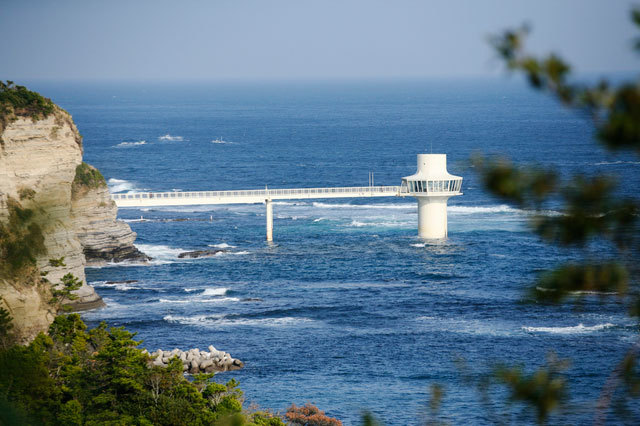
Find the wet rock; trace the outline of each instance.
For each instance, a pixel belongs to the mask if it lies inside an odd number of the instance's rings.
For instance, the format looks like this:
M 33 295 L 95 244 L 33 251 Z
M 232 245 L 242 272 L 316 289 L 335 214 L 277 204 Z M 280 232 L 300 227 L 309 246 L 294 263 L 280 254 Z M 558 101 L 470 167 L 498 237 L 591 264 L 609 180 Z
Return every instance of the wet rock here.
M 211 257 L 217 255 L 217 254 L 226 252 L 225 250 L 215 249 L 209 249 L 207 250 L 197 250 L 193 251 L 183 252 L 178 255 L 178 258 L 200 258 Z

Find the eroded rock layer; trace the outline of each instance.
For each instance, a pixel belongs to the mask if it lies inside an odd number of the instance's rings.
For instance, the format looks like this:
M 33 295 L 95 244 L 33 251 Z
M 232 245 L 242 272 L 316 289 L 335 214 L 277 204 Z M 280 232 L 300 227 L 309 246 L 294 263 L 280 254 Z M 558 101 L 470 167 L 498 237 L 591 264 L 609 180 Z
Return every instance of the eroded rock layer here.
M 95 187 L 89 187 L 81 185 L 74 185 L 72 196 L 72 217 L 77 236 L 82 246 L 87 265 L 96 266 L 111 262 L 120 262 L 124 261 L 143 262 L 150 260 L 148 256 L 138 250 L 133 244 L 136 238 L 136 233 L 125 223 L 116 219 L 117 213 L 117 208 L 110 196 L 107 186 L 103 185 Z

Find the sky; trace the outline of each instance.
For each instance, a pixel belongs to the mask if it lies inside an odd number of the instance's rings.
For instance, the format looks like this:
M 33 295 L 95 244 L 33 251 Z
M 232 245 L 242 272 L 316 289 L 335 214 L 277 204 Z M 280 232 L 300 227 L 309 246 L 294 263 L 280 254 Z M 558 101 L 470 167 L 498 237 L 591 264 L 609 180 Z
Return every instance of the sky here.
M 633 2 L 624 0 L 309 0 L 104 0 L 0 0 L 0 79 L 103 80 L 284 80 L 405 78 L 487 76 L 500 74 L 504 70 L 486 41 L 489 35 L 527 23 L 533 28 L 527 47 L 533 53 L 559 52 L 579 73 L 600 73 L 639 70 L 640 55 L 632 52 L 633 39 L 640 34 L 632 25 L 629 16 Z

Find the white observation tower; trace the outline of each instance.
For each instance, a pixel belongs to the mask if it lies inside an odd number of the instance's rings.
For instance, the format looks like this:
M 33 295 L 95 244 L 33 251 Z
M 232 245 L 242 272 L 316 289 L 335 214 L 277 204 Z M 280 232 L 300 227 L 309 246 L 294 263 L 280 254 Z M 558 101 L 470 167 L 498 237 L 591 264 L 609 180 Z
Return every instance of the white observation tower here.
M 461 191 L 462 177 L 449 174 L 446 167 L 446 154 L 417 154 L 417 172 L 413 175 L 402 178 L 401 193 L 415 196 L 418 201 L 418 233 L 421 238 L 434 239 L 447 237 L 447 201 L 451 196 L 462 195 Z

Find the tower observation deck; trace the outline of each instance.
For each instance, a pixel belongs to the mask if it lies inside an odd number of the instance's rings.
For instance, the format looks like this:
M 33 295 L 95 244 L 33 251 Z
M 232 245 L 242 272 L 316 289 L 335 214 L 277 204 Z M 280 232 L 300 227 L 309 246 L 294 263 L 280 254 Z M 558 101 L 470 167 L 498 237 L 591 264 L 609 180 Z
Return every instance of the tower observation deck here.
M 119 208 L 132 208 L 141 207 L 187 205 L 249 204 L 266 203 L 266 232 L 268 242 L 273 240 L 273 200 L 313 199 L 383 197 L 388 196 L 415 196 L 418 200 L 419 236 L 425 238 L 443 238 L 447 236 L 447 201 L 450 196 L 461 195 L 460 189 L 462 181 L 461 177 L 450 175 L 446 170 L 446 154 L 418 154 L 418 172 L 411 176 L 403 178 L 401 186 L 330 187 L 324 188 L 264 189 L 217 191 L 158 192 L 146 192 L 119 194 L 112 194 L 111 197 Z
M 411 195 L 417 198 L 418 204 L 418 233 L 420 237 L 430 239 L 444 238 L 448 236 L 447 209 L 448 199 L 452 196 L 461 195 L 462 177 L 449 174 L 446 165 L 446 154 L 418 154 L 416 174 L 402 178 L 401 193 Z

